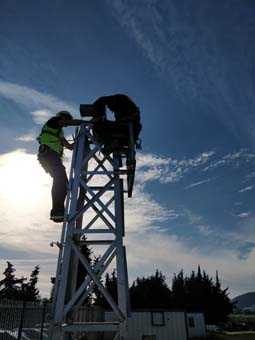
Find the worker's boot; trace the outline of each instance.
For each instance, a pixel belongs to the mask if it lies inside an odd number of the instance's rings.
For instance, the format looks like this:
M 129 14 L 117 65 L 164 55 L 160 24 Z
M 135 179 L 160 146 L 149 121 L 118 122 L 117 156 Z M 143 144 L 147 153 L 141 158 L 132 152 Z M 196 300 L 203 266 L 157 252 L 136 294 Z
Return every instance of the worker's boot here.
M 60 223 L 64 221 L 64 210 L 61 210 L 57 211 L 51 210 L 50 217 L 50 219 L 56 223 Z

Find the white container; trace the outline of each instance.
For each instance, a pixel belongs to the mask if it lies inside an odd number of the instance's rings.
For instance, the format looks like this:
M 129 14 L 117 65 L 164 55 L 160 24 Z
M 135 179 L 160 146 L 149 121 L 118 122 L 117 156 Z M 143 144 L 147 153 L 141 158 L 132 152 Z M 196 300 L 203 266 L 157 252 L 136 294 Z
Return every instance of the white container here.
M 187 340 L 187 331 L 185 313 L 183 312 L 161 311 L 141 311 L 137 312 L 132 312 L 132 316 L 128 320 L 128 340 Z M 110 321 L 114 320 L 112 312 L 105 312 L 105 320 Z M 112 335 L 104 334 L 104 340 L 108 340 L 112 339 Z
M 189 339 L 196 338 L 204 338 L 206 337 L 206 333 L 205 322 L 203 313 L 187 313 L 186 318 L 187 316 L 187 323 L 188 333 Z

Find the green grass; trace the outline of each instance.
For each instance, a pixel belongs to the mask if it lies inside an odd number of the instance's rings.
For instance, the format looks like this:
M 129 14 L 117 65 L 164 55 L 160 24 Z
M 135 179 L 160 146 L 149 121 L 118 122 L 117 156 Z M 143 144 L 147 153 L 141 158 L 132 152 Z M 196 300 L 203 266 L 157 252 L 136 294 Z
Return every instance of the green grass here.
M 255 332 L 227 332 L 225 333 L 217 333 L 209 335 L 207 339 L 210 340 L 255 340 Z
M 255 324 L 255 314 L 248 315 L 240 314 L 231 314 L 229 317 L 229 318 L 231 321 L 240 322 L 254 322 Z

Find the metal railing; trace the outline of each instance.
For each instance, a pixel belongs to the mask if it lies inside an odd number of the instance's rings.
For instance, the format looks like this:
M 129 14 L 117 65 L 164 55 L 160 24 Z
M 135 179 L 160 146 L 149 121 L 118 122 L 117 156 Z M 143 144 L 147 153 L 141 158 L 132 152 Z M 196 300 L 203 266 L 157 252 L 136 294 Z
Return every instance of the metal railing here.
M 27 333 L 31 333 L 27 339 L 44 340 L 46 337 L 45 325 L 50 322 L 51 316 L 51 305 L 45 301 L 46 302 L 35 302 L 19 301 L 5 300 L 0 302 L 0 340 L 7 340 L 16 339 L 21 340 L 25 339 L 25 330 L 28 329 Z
M 48 330 L 52 316 L 52 307 L 50 302 L 35 302 L 19 301 L 5 300 L 0 302 L 0 340 L 44 340 L 48 339 Z M 98 307 L 82 307 L 74 314 L 73 321 L 78 322 L 102 321 L 104 318 L 104 313 L 102 309 Z

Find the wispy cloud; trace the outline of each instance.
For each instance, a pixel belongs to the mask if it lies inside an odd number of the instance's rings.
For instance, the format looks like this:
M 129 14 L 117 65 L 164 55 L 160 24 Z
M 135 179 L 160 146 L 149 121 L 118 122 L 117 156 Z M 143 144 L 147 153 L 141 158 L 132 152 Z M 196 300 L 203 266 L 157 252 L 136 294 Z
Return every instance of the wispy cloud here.
M 207 163 L 208 163 L 209 159 L 216 153 L 214 151 L 210 151 L 208 152 L 204 152 L 193 158 L 180 160 L 173 160 L 170 164 L 170 171 L 162 178 L 162 182 L 165 183 L 173 183 L 177 182 L 190 172 L 190 171 L 202 166 Z
M 236 58 L 226 58 L 228 46 L 220 36 L 220 31 L 217 25 L 208 24 L 208 17 L 218 8 L 212 1 L 210 5 L 191 1 L 182 6 L 179 1 L 162 1 L 146 0 L 136 1 L 114 0 L 105 0 L 117 22 L 134 41 L 157 72 L 175 92 L 178 97 L 186 103 L 198 103 L 202 107 L 202 111 L 210 114 L 218 119 L 224 127 L 228 129 L 236 138 L 241 138 L 245 135 L 250 141 L 254 142 L 254 118 L 250 113 L 254 110 L 253 94 L 253 80 L 249 72 L 254 58 L 249 39 L 249 27 L 247 23 L 240 27 L 237 38 L 232 26 L 226 24 L 226 17 L 230 15 L 233 21 L 237 18 L 238 12 L 227 7 L 220 13 L 219 21 L 226 30 L 229 42 Z M 230 69 L 235 68 L 236 62 L 247 65 L 236 79 L 244 85 L 237 93 L 235 86 L 228 75 Z M 243 41 L 243 35 L 248 37 L 245 46 L 250 52 L 248 58 L 238 52 L 240 41 Z M 201 46 L 205 47 L 201 54 Z M 246 113 L 240 116 L 240 112 Z
M 200 185 L 211 182 L 212 180 L 216 179 L 216 177 L 214 178 L 210 178 L 200 181 L 193 183 L 189 185 L 184 188 L 185 190 L 190 189 L 194 187 L 200 186 Z
M 185 159 L 175 159 L 170 157 L 166 157 L 149 154 L 138 154 L 138 169 L 140 170 L 137 177 L 139 181 L 143 181 L 144 182 L 158 179 L 162 183 L 174 183 L 178 182 L 186 175 L 191 171 L 206 164 L 215 153 L 213 150 L 208 152 L 204 152 L 193 158 Z
M 186 185 L 184 189 L 190 189 L 197 186 L 208 183 L 219 178 L 216 176 L 204 179 L 206 173 L 214 174 L 215 170 L 223 167 L 228 167 L 233 169 L 242 167 L 253 163 L 255 159 L 255 154 L 250 152 L 246 149 L 242 149 L 237 152 L 229 153 L 223 155 L 219 155 L 214 151 L 205 151 L 191 158 L 178 159 L 176 158 L 162 156 L 151 154 L 138 153 L 137 158 L 137 168 L 139 171 L 137 175 L 137 180 L 144 183 L 146 182 L 158 180 L 161 184 L 173 184 L 179 182 L 195 171 L 196 171 L 196 177 L 201 176 L 201 180 Z M 254 189 L 254 185 L 249 185 L 239 190 L 240 193 Z M 254 174 L 252 173 L 245 176 L 245 181 L 253 180 Z
M 238 191 L 240 193 L 241 193 L 253 190 L 254 185 L 253 187 L 253 185 L 249 186 L 243 188 Z
M 237 216 L 241 218 L 246 218 L 250 216 L 252 214 L 249 212 L 243 212 L 237 215 Z
M 251 180 L 255 177 L 255 171 L 252 172 L 246 175 L 244 181 L 243 179 L 243 183 L 245 183 Z
M 51 114 L 64 109 L 74 113 L 77 109 L 75 106 L 49 94 L 40 92 L 32 88 L 9 82 L 0 79 L 0 96 L 4 97 L 24 106 L 30 110 L 34 118 L 39 122 L 39 118 L 48 116 L 48 113 L 51 112 Z
M 255 158 L 255 154 L 250 152 L 246 149 L 242 149 L 237 152 L 234 152 L 223 155 L 219 158 L 216 157 L 201 170 L 205 172 L 209 171 L 225 166 L 230 166 L 239 167 L 249 162 L 253 162 Z M 254 176 L 252 172 L 251 174 L 246 176 L 246 179 L 252 179 Z
M 206 235 L 204 236 L 209 236 L 213 232 L 210 226 L 208 225 L 199 224 L 198 226 L 197 224 L 197 227 L 201 234 Z
M 36 135 L 34 131 L 30 131 L 30 132 L 24 134 L 16 138 L 17 141 L 26 142 L 30 142 L 35 140 L 35 137 Z
M 36 124 L 41 124 L 48 120 L 52 114 L 53 113 L 49 111 L 51 110 L 37 110 L 32 112 L 31 113 L 33 118 Z
M 147 232 L 151 229 L 157 229 L 162 222 L 166 221 L 170 218 L 175 218 L 178 216 L 173 210 L 169 210 L 154 199 L 151 195 L 147 193 L 141 185 L 137 185 L 132 199 L 126 199 L 126 215 L 127 227 L 129 232 L 142 233 Z

